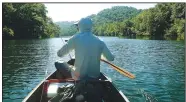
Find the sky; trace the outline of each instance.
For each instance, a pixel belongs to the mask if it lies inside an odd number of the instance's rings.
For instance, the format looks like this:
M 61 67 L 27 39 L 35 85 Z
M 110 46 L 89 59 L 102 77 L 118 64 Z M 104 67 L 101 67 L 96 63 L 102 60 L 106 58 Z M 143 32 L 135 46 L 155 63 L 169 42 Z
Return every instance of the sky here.
M 85 3 L 70 3 L 72 4 L 64 3 L 45 3 L 46 8 L 48 11 L 47 16 L 51 17 L 54 22 L 63 21 L 77 21 L 84 17 L 88 16 L 92 14 L 96 14 L 102 10 L 107 8 L 111 8 L 113 6 L 125 6 L 134 7 L 138 9 L 147 9 L 155 6 L 157 4 L 155 3 L 120 3 L 116 4 L 110 3 L 93 3 L 89 4 Z

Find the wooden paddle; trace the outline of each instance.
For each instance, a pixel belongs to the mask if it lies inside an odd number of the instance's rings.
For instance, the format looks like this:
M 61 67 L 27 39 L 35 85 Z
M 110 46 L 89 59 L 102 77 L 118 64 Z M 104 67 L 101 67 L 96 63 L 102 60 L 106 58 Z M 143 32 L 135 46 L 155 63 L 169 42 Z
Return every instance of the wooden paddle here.
M 132 79 L 135 78 L 135 77 L 136 76 L 131 73 L 113 64 L 103 59 L 100 60 L 112 66 L 112 68 L 124 75 Z

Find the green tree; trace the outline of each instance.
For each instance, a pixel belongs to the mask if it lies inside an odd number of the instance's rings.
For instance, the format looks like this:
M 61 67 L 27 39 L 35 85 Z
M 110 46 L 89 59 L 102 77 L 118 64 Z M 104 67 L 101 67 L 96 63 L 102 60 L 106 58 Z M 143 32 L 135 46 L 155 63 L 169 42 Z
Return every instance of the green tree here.
M 47 11 L 44 5 L 45 4 L 37 3 L 3 3 L 3 39 L 10 39 L 8 38 L 15 39 L 34 38 L 51 37 L 57 34 L 59 29 L 46 15 Z M 48 33 L 49 32 L 51 33 Z

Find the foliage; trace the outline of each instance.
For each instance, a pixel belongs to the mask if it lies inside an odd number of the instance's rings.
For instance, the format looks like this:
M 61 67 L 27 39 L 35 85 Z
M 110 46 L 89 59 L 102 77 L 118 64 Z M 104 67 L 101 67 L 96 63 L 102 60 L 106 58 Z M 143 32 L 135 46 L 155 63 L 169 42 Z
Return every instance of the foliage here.
M 156 39 L 164 39 L 167 37 L 174 37 L 172 38 L 178 37 L 178 38 L 183 40 L 184 38 L 184 34 L 185 14 L 184 10 L 185 8 L 185 3 L 158 3 L 155 7 L 144 10 L 138 10 L 134 8 L 131 7 L 121 6 L 112 7 L 111 9 L 105 9 L 101 11 L 96 15 L 92 15 L 88 16 L 92 19 L 94 24 L 93 29 L 94 34 L 101 36 L 147 36 L 152 37 Z
M 74 35 L 77 31 L 77 29 L 75 25 L 73 24 L 76 22 L 71 21 L 73 22 L 64 21 L 62 22 L 56 22 L 56 23 L 60 28 L 60 35 L 58 36 L 70 36 Z
M 147 36 L 152 37 L 158 39 L 163 39 L 167 37 L 171 37 L 180 39 L 184 40 L 184 35 L 185 13 L 185 3 L 158 3 L 155 7 L 143 10 L 139 10 L 135 8 L 131 7 L 123 6 L 117 6 L 107 9 L 102 10 L 98 14 L 94 14 L 87 16 L 93 20 L 93 33 L 100 36 L 127 36 L 132 37 L 143 36 Z M 77 32 L 77 28 L 72 24 L 75 22 L 58 22 L 54 23 L 51 18 L 46 16 L 47 11 L 44 4 L 38 3 L 3 3 L 2 7 L 3 13 L 2 11 L 3 20 L 2 24 L 3 30 L 3 39 L 11 39 L 34 38 L 45 38 L 50 37 L 67 36 L 71 36 Z
M 148 35 L 157 39 L 165 39 L 166 37 L 170 37 L 174 38 L 176 37 L 180 37 L 180 39 L 184 39 L 184 25 L 185 21 L 184 18 L 185 18 L 184 14 L 184 10 L 185 4 L 183 3 L 159 3 L 153 8 L 152 8 L 145 10 L 135 17 L 134 17 L 132 21 L 134 24 L 133 31 L 136 32 L 137 35 Z
M 175 39 L 184 39 L 184 34 L 185 14 L 184 10 L 185 8 L 185 4 L 183 3 L 158 3 L 155 7 L 143 10 L 139 10 L 135 8 L 131 7 L 123 6 L 117 6 L 107 9 L 101 10 L 98 14 L 94 14 L 87 16 L 93 20 L 93 32 L 95 35 L 104 36 L 124 36 L 136 38 L 135 37 L 143 36 L 152 38 L 157 39 L 164 39 L 168 37 Z M 72 26 L 74 22 L 57 22 L 56 24 L 60 26 L 61 30 L 61 35 L 72 35 L 77 32 L 76 28 L 73 28 Z
M 141 33 L 143 36 L 146 32 L 147 33 L 152 36 L 154 36 L 160 39 L 162 39 L 167 36 L 172 37 L 183 37 L 180 39 L 184 39 L 184 25 L 185 21 L 184 18 L 185 18 L 184 14 L 185 4 L 183 3 L 160 3 L 156 5 L 155 8 L 152 8 L 147 10 L 143 12 L 135 18 L 135 29 Z
M 41 38 L 55 36 L 59 33 L 59 27 L 53 23 L 51 19 L 46 16 L 47 11 L 44 5 L 45 4 L 37 3 L 3 3 L 3 26 L 3 39 L 15 39 L 34 38 Z
M 91 15 L 87 17 L 90 17 L 92 19 L 94 24 L 93 29 L 94 34 L 102 36 L 121 36 L 125 35 L 124 33 L 128 32 L 131 30 L 127 28 L 130 27 L 134 24 L 130 21 L 129 20 L 139 14 L 142 10 L 137 10 L 136 8 L 124 6 L 115 6 L 109 9 L 105 9 L 101 11 L 96 15 Z

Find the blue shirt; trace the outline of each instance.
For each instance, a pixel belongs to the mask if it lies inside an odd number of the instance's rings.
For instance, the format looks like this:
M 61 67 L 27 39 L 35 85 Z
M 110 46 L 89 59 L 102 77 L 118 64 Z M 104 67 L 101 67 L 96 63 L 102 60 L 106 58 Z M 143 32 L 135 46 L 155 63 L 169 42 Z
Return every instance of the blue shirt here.
M 100 73 L 100 63 L 101 55 L 103 55 L 103 58 L 107 60 L 112 61 L 114 60 L 114 57 L 109 50 L 104 42 L 102 41 L 97 37 L 91 33 L 91 29 L 89 30 L 86 28 L 90 28 L 86 26 L 86 27 L 84 26 L 85 29 L 84 30 L 80 23 L 79 25 L 80 27 L 80 33 L 77 34 L 71 37 L 68 41 L 57 53 L 58 57 L 62 57 L 70 52 L 70 51 L 75 50 L 75 63 L 73 69 L 74 72 L 79 74 L 80 75 L 75 77 L 79 79 L 83 78 L 87 76 L 92 78 L 96 78 L 99 77 Z M 74 77 L 76 76 L 72 76 Z

